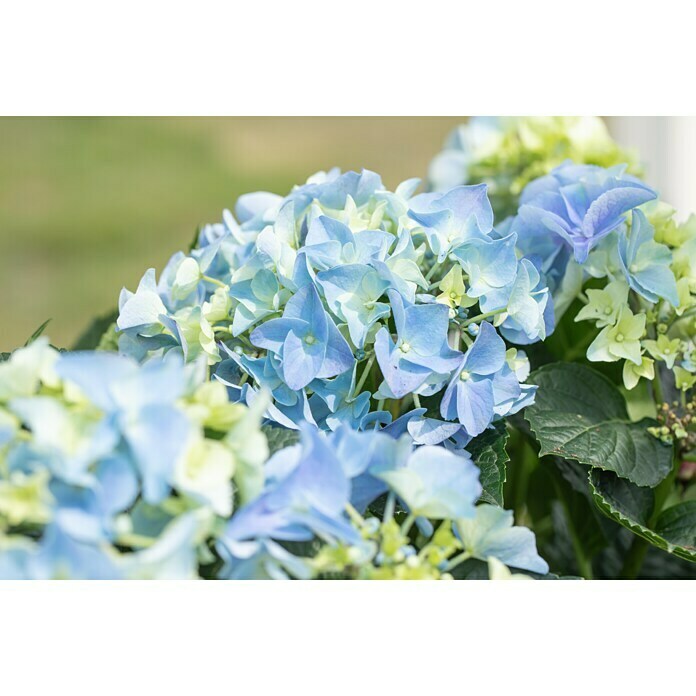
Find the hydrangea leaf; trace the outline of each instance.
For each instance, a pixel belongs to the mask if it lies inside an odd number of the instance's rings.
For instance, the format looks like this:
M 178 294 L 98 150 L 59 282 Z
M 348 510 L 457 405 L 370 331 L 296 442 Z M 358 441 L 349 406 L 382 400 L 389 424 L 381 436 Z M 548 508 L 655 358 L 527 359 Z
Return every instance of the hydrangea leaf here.
M 641 488 L 609 472 L 593 469 L 590 473 L 590 483 L 596 505 L 609 517 L 639 536 L 661 549 L 689 561 L 696 562 L 696 501 L 686 501 L 666 509 L 659 516 L 652 530 L 649 526 L 654 504 L 654 491 L 649 488 Z
M 475 463 L 480 469 L 480 480 L 483 490 L 480 500 L 486 502 L 503 506 L 504 502 L 503 493 L 503 487 L 506 480 L 506 465 L 509 459 L 506 449 L 506 445 L 508 438 L 508 433 L 504 423 L 498 421 L 493 428 L 489 429 L 474 439 L 467 445 L 467 449 L 470 453 Z
M 611 471 L 639 486 L 655 486 L 670 472 L 672 458 L 672 447 L 661 442 L 648 433 L 647 428 L 656 423 L 648 418 L 635 423 L 629 419 L 624 398 L 607 378 L 590 368 L 582 365 L 559 363 L 541 367 L 531 378 L 539 387 L 535 404 L 527 408 L 525 415 L 541 445 L 540 455 L 556 455 L 598 468 Z
M 25 347 L 29 345 L 39 338 L 44 332 L 48 324 L 50 323 L 51 319 L 49 318 L 40 325 L 31 335 L 27 340 L 25 344 Z
M 117 308 L 107 313 L 94 318 L 87 328 L 83 332 L 79 337 L 71 349 L 75 351 L 82 350 L 92 350 L 98 348 L 104 335 L 107 331 L 116 321 L 119 313 Z
M 274 454 L 276 451 L 295 444 L 299 442 L 300 436 L 298 431 L 286 428 L 269 425 L 263 425 L 261 428 L 267 439 L 270 454 Z

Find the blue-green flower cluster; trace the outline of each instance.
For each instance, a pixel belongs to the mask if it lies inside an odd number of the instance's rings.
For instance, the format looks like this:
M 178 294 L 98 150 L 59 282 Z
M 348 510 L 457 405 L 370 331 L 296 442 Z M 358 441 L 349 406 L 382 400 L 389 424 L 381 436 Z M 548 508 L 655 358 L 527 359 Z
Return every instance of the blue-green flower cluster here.
M 190 362 L 205 354 L 215 378 L 228 386 L 235 399 L 252 405 L 263 389 L 273 395 L 264 416 L 285 427 L 296 429 L 306 422 L 330 431 L 344 424 L 359 430 L 384 426 L 401 416 L 407 416 L 407 430 L 418 444 L 462 446 L 498 419 L 519 410 L 533 399 L 534 387 L 522 384 L 528 373 L 523 354 L 507 350 L 504 339 L 523 345 L 543 339 L 553 330 L 553 307 L 539 262 L 516 252 L 517 233 L 502 233 L 493 228 L 493 213 L 485 185 L 460 186 L 446 192 L 416 194 L 419 180 L 409 180 L 388 192 L 377 173 L 319 173 L 284 197 L 261 192 L 240 197 L 235 210 L 236 217 L 226 210 L 221 223 L 204 227 L 194 250 L 174 255 L 157 281 L 154 269 L 147 271 L 135 293 L 122 291 L 117 324 L 120 351 L 141 360 L 174 352 Z
M 105 352 L 59 353 L 41 338 L 0 365 L 0 578 L 307 578 L 339 574 L 343 577 L 445 578 L 468 558 L 487 560 L 536 573 L 547 573 L 547 564 L 538 556 L 532 532 L 512 526 L 511 513 L 487 504 L 475 506 L 482 492 L 478 468 L 467 454 L 429 445 L 418 447 L 397 423 L 381 431 L 356 432 L 345 426 L 328 435 L 304 423 L 300 442 L 268 455 L 266 439 L 259 429 L 260 413 L 228 400 L 226 388 L 218 381 L 207 381 L 203 361 L 186 365 L 175 353 L 140 364 L 125 356 Z M 384 503 L 381 515 L 372 507 L 380 498 Z
M 130 358 L 107 352 L 59 353 L 41 338 L 0 364 L 0 578 L 195 578 L 210 555 L 206 544 L 221 521 L 233 514 L 234 507 L 257 494 L 263 483 L 263 464 L 268 454 L 265 437 L 260 433 L 260 415 L 238 404 L 230 403 L 223 385 L 206 380 L 205 365 L 198 362 L 186 366 L 176 355 L 140 365 Z
M 599 331 L 587 349 L 587 358 L 594 362 L 624 361 L 623 380 L 627 389 L 633 389 L 642 378 L 655 379 L 655 360 L 673 373 L 676 387 L 685 391 L 693 386 L 696 326 L 694 315 L 696 308 L 696 217 L 679 226 L 674 219 L 674 210 L 657 199 L 657 193 L 638 179 L 625 173 L 625 165 L 604 169 L 595 166 L 567 163 L 531 183 L 523 190 L 518 215 L 507 223 L 508 228 L 517 234 L 519 248 L 530 257 L 538 256 L 554 296 L 557 322 L 577 297 L 584 305 L 575 316 L 575 321 L 592 321 Z
M 301 443 L 276 452 L 266 464 L 263 493 L 233 516 L 218 539 L 216 549 L 224 561 L 219 577 L 239 579 L 262 578 L 308 578 L 320 576 L 372 579 L 447 579 L 453 570 L 469 559 L 490 560 L 535 573 L 546 574 L 549 568 L 537 552 L 534 536 L 528 529 L 512 526 L 512 514 L 491 504 L 474 505 L 481 494 L 480 471 L 465 452 L 454 453 L 443 447 L 428 446 L 414 447 L 412 438 L 399 430 L 358 432 L 345 426 L 328 435 L 306 424 L 302 429 Z M 380 515 L 371 505 L 380 499 L 385 501 Z
M 628 161 L 635 173 L 636 167 L 630 154 L 622 150 L 611 138 L 601 118 L 588 116 L 572 117 L 525 116 L 521 117 L 482 117 L 478 116 L 457 128 L 449 135 L 442 152 L 435 157 L 431 164 L 429 174 L 430 184 L 434 190 L 446 190 L 458 185 L 470 183 L 486 183 L 489 187 L 489 193 L 498 221 L 516 213 L 521 191 L 532 180 L 547 174 L 566 160 L 571 160 L 579 164 L 592 164 L 608 167 Z

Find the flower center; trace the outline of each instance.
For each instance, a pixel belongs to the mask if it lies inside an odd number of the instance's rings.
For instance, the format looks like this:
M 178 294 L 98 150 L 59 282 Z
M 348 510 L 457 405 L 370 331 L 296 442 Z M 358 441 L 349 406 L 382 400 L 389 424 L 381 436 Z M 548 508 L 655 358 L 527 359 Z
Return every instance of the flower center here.
M 606 306 L 604 309 L 604 313 L 605 315 L 609 315 L 612 313 L 612 309 L 611 306 Z
M 463 381 L 467 381 L 471 378 L 471 374 L 470 372 L 466 370 L 462 370 L 460 374 L 460 380 Z
M 616 342 L 618 342 L 620 343 L 624 341 L 624 336 L 622 333 L 618 333 L 615 338 Z
M 629 271 L 634 274 L 638 271 L 638 266 L 635 264 L 631 264 L 630 268 L 629 266 Z
M 449 294 L 450 299 L 455 300 L 457 299 L 457 294 L 455 291 L 451 291 Z
M 311 334 L 307 334 L 304 339 L 305 343 L 309 345 L 314 345 L 312 344 L 316 343 L 316 338 Z
M 400 350 L 405 353 L 409 352 L 411 348 L 409 343 L 404 341 L 400 346 Z

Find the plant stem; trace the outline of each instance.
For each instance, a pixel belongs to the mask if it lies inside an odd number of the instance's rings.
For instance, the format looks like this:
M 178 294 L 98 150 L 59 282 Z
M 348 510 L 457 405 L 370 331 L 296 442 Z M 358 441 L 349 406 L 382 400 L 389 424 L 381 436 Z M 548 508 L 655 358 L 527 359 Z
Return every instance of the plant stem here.
M 640 571 L 649 546 L 649 543 L 643 538 L 636 535 L 633 539 L 629 550 L 625 558 L 619 577 L 622 579 L 635 579 Z
M 357 396 L 360 392 L 366 381 L 375 360 L 375 354 L 373 353 L 368 360 L 360 379 L 356 386 L 354 392 L 354 396 Z
M 218 286 L 227 289 L 229 286 L 223 282 L 217 279 L 210 277 L 206 275 L 202 275 L 201 278 L 204 281 Z
M 453 557 L 447 564 L 444 571 L 449 571 L 453 569 L 461 563 L 471 558 L 471 553 L 467 551 L 464 551 L 459 554 Z
M 467 320 L 460 325 L 464 328 L 473 323 L 482 321 L 489 318 L 499 315 L 505 312 L 506 308 L 502 308 L 478 315 Z
M 390 491 L 387 498 L 383 515 L 383 522 L 387 522 L 393 518 L 394 510 L 395 509 L 396 497 L 394 492 Z
M 431 277 L 432 277 L 439 266 L 440 265 L 436 262 L 431 268 L 425 277 L 425 281 L 430 281 Z
M 352 521 L 360 525 L 364 525 L 365 521 L 364 517 L 358 512 L 352 504 L 346 503 L 345 509 Z
M 658 412 L 660 407 L 664 402 L 663 393 L 659 376 L 659 370 L 655 368 L 655 375 L 652 381 L 654 398 Z
M 409 513 L 408 515 L 402 524 L 400 531 L 403 536 L 407 536 L 409 532 L 415 521 L 416 517 L 413 513 Z

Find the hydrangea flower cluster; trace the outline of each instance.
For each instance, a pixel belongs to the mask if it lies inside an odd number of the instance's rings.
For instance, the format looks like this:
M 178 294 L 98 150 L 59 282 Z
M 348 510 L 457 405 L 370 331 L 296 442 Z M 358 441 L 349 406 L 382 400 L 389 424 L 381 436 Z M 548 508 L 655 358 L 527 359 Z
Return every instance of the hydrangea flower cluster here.
M 636 169 L 633 158 L 612 140 L 601 118 L 595 117 L 555 117 L 533 116 L 529 117 L 474 117 L 451 133 L 441 153 L 435 157 L 430 166 L 429 179 L 434 190 L 446 190 L 454 186 L 472 182 L 488 184 L 490 196 L 498 221 L 516 213 L 520 193 L 529 182 L 548 173 L 568 159 L 578 163 L 594 164 L 607 167 L 624 162 L 631 162 L 632 169 Z
M 263 493 L 233 516 L 219 537 L 216 548 L 224 563 L 218 577 L 239 579 L 336 577 L 372 579 L 445 579 L 468 559 L 490 560 L 534 573 L 547 574 L 548 566 L 538 555 L 533 534 L 526 528 L 512 526 L 512 514 L 492 504 L 474 505 L 482 492 L 478 469 L 466 452 L 457 453 L 435 446 L 414 447 L 412 438 L 401 430 L 357 432 L 345 426 L 327 435 L 306 423 L 302 428 L 300 443 L 275 452 L 266 465 Z M 382 514 L 376 514 L 372 504 L 383 499 Z
M 263 464 L 269 451 L 259 428 L 261 415 L 228 400 L 224 385 L 206 380 L 205 365 L 198 362 L 185 366 L 177 355 L 140 365 L 130 358 L 107 352 L 59 353 L 41 338 L 0 364 L 0 578 L 197 578 L 199 566 L 210 561 L 206 540 L 215 533 L 216 526 L 231 515 L 235 506 L 257 495 L 263 483 Z
M 681 224 L 676 223 L 673 209 L 657 199 L 657 193 L 638 179 L 627 174 L 625 166 L 605 168 L 567 163 L 529 184 L 522 193 L 518 215 L 503 226 L 517 234 L 520 249 L 532 258 L 537 254 L 554 296 L 557 322 L 576 297 L 584 303 L 574 320 L 593 322 L 598 331 L 587 349 L 587 358 L 594 362 L 623 362 L 623 381 L 626 388 L 633 389 L 642 378 L 654 379 L 656 361 L 672 372 L 677 388 L 685 392 L 693 387 L 696 380 L 696 318 L 696 216 Z M 662 399 L 659 379 L 655 383 L 658 400 Z
M 356 430 L 383 428 L 402 416 L 415 443 L 460 448 L 499 419 L 518 411 L 533 399 L 535 387 L 523 383 L 530 369 L 523 352 L 507 348 L 504 339 L 522 345 L 542 340 L 553 330 L 553 307 L 544 274 L 537 259 L 517 254 L 517 232 L 500 233 L 493 227 L 493 213 L 485 185 L 459 186 L 445 193 L 415 193 L 420 181 L 411 178 L 389 192 L 377 174 L 367 171 L 341 174 L 337 170 L 316 175 L 284 197 L 262 192 L 240 197 L 234 214 L 225 210 L 222 222 L 202 228 L 195 249 L 175 254 L 157 280 L 154 268 L 146 273 L 135 292 L 122 291 L 117 324 L 120 351 L 140 360 L 173 352 L 191 361 L 204 354 L 216 379 L 227 385 L 236 400 L 252 405 L 264 389 L 273 396 L 264 416 L 285 428 L 298 429 L 304 422 L 332 432 L 344 424 Z
M 168 578 L 205 577 L 250 579 L 333 576 L 371 578 L 446 578 L 470 558 L 490 562 L 492 577 L 507 577 L 506 565 L 542 575 L 548 572 L 529 530 L 512 526 L 512 514 L 490 504 L 475 505 L 482 491 L 478 468 L 467 454 L 430 446 L 415 447 L 405 428 L 394 424 L 384 431 L 356 432 L 345 426 L 328 435 L 305 423 L 299 443 L 279 450 L 268 461 L 266 440 L 258 428 L 260 414 L 228 399 L 223 384 L 205 379 L 205 365 L 200 361 L 187 365 L 174 353 L 139 364 L 125 356 L 104 352 L 60 354 L 41 338 L 0 365 L 0 578 Z M 371 506 L 380 499 L 384 502 L 381 516 Z

